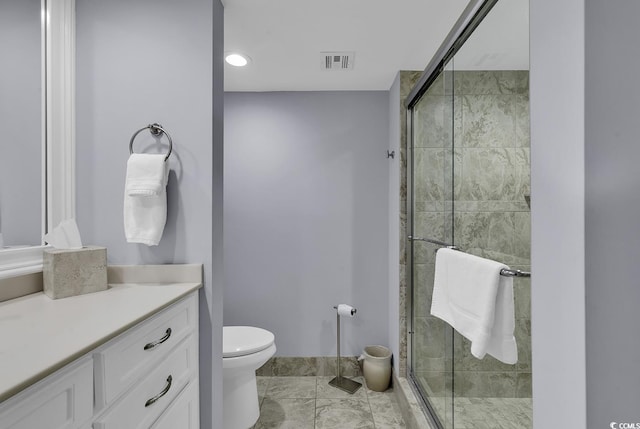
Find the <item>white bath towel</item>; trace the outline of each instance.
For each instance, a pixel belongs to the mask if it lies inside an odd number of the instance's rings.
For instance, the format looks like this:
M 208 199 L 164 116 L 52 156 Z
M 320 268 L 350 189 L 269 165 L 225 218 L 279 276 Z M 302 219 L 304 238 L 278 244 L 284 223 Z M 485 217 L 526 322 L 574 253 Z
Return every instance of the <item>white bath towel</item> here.
M 517 360 L 517 347 L 514 335 L 515 322 L 514 315 L 513 278 L 500 275 L 500 270 L 509 267 L 500 263 L 451 249 L 441 249 L 437 252 L 431 314 L 447 322 L 462 335 L 471 341 L 471 354 L 481 360 L 487 353 L 506 364 L 515 364 Z
M 146 154 L 132 154 L 127 163 L 124 204 L 124 225 L 127 242 L 132 243 L 142 243 L 150 246 L 157 245 L 161 239 L 166 221 L 167 210 L 166 197 L 166 188 L 169 170 L 168 162 L 164 162 L 166 155 Z

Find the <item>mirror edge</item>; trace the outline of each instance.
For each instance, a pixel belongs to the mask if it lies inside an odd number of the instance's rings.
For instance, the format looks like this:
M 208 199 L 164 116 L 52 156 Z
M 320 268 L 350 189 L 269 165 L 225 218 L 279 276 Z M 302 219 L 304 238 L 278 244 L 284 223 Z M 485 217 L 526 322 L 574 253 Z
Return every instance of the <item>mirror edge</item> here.
M 75 0 L 44 0 L 49 23 L 46 27 L 46 91 L 47 95 L 46 108 L 46 140 L 47 144 L 46 159 L 47 184 L 46 189 L 46 232 L 51 230 L 65 219 L 75 218 Z
M 43 175 L 42 234 L 46 233 L 64 219 L 75 218 L 75 0 L 42 0 L 43 80 L 43 135 L 42 139 L 43 153 Z M 45 245 L 5 250 L 0 253 L 0 279 L 42 272 L 42 252 Z

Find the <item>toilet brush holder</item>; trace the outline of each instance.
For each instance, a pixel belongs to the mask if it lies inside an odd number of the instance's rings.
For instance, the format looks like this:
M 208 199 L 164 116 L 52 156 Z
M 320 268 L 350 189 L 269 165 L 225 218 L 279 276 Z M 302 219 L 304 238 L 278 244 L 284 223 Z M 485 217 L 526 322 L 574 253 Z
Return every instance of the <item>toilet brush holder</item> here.
M 333 379 L 329 381 L 329 385 L 337 388 L 352 394 L 356 392 L 362 385 L 362 384 L 347 378 L 341 376 L 340 350 L 340 323 L 341 315 L 343 314 L 349 317 L 353 317 L 357 310 L 347 305 L 342 304 L 334 307 L 336 309 L 337 327 L 337 362 L 336 366 L 337 370 L 337 375 Z

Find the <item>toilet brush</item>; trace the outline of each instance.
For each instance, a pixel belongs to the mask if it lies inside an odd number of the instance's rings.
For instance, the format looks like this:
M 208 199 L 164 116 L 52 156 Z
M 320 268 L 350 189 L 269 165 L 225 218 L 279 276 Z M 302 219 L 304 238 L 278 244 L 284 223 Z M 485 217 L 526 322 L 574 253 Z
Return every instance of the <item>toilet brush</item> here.
M 351 394 L 355 393 L 362 385 L 362 384 L 341 376 L 340 349 L 340 321 L 341 315 L 352 317 L 354 316 L 357 310 L 349 305 L 341 304 L 333 307 L 336 311 L 337 323 L 337 375 L 329 383 L 329 385 L 338 388 Z

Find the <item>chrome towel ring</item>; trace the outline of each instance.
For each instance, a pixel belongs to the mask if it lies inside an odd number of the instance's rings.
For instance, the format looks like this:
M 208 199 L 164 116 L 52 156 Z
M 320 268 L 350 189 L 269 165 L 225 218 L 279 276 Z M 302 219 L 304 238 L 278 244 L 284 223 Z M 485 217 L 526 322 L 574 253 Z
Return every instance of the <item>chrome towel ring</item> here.
M 163 129 L 161 125 L 157 123 L 153 123 L 155 124 L 150 124 L 136 131 L 131 138 L 129 147 L 130 151 L 130 155 L 134 153 L 133 148 L 133 144 L 136 137 L 139 133 L 149 128 L 151 134 L 155 136 L 159 136 L 165 134 L 169 142 L 169 149 L 166 155 L 165 160 L 166 162 L 170 156 L 172 152 L 172 141 L 171 137 L 167 131 Z

